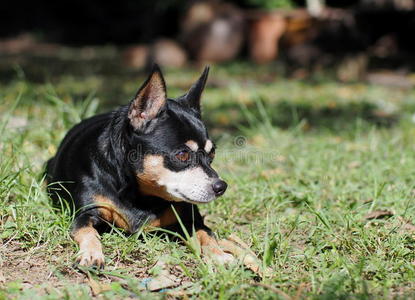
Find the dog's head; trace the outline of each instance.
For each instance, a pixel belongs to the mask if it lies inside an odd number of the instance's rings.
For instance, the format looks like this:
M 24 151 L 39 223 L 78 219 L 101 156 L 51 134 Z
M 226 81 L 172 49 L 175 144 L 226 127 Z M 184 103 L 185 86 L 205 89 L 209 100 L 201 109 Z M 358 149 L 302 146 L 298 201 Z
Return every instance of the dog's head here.
M 150 76 L 140 89 L 135 97 L 131 102 L 128 109 L 128 120 L 131 131 L 129 139 L 129 148 L 138 150 L 140 158 L 131 163 L 137 178 L 140 190 L 143 194 L 157 196 L 170 201 L 183 201 L 193 203 L 207 203 L 220 196 L 225 192 L 227 185 L 211 166 L 215 153 L 215 145 L 209 138 L 207 130 L 201 119 L 200 103 L 201 97 L 210 70 L 206 67 L 201 76 L 186 94 L 176 99 L 167 99 L 165 82 L 159 68 L 155 66 Z

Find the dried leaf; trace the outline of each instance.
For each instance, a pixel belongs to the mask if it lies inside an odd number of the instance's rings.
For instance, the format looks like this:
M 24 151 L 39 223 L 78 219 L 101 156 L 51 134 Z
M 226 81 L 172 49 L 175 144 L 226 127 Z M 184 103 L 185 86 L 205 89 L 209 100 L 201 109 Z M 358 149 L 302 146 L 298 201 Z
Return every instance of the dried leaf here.
M 174 276 L 169 274 L 167 275 L 162 274 L 158 276 L 150 279 L 148 283 L 146 284 L 146 288 L 150 291 L 156 291 L 177 286 L 181 283 L 180 282 L 177 277 Z
M 284 169 L 280 168 L 276 168 L 272 169 L 269 169 L 265 170 L 260 173 L 263 178 L 268 179 L 269 179 L 276 175 L 281 175 L 285 173 Z
M 164 261 L 160 260 L 155 265 L 152 269 L 157 269 L 157 276 L 149 278 L 147 278 L 143 281 L 143 285 L 145 285 L 146 289 L 150 291 L 158 291 L 163 289 L 170 288 L 180 285 L 180 279 L 174 275 L 170 274 L 169 269 L 167 265 Z
M 235 234 L 231 234 L 228 239 L 229 240 L 224 239 L 219 241 L 219 245 L 226 251 L 229 252 L 242 261 L 246 267 L 255 273 L 262 277 L 266 276 L 267 277 L 272 274 L 272 270 L 269 268 L 262 270 L 260 261 L 256 255 L 246 243 L 240 238 Z
M 256 255 L 246 243 L 240 238 L 235 234 L 233 233 L 227 238 L 231 241 L 235 243 L 241 247 L 245 250 L 249 252 L 252 256 L 256 257 Z
M 242 248 L 232 241 L 223 239 L 219 241 L 219 245 L 225 250 L 223 251 L 229 252 L 243 262 L 246 267 L 255 273 L 262 277 L 266 276 L 267 277 L 271 275 L 271 269 L 268 268 L 264 270 L 261 269 L 261 262 L 257 257 L 251 250 L 247 251 L 247 250 Z
M 348 164 L 348 167 L 349 169 L 353 169 L 357 168 L 361 166 L 361 162 L 357 161 L 352 161 L 352 162 Z
M 102 291 L 98 282 L 94 280 L 91 276 L 88 276 L 88 283 L 91 289 L 93 296 L 97 296 Z
M 6 128 L 9 129 L 19 129 L 27 126 L 28 125 L 28 121 L 27 118 L 16 116 L 11 116 L 9 120 L 6 125 Z
M 401 223 L 401 227 L 400 228 L 401 230 L 406 232 L 415 233 L 415 226 L 411 221 L 399 216 L 398 219 Z
M 281 298 L 286 299 L 293 299 L 289 295 L 277 288 L 271 285 L 260 283 L 252 283 L 251 285 L 255 286 L 259 286 L 270 290 L 274 292 L 276 294 L 280 296 Z
M 364 219 L 369 220 L 380 219 L 393 216 L 395 214 L 391 211 L 387 210 L 376 210 L 371 212 L 364 217 Z
M 101 293 L 107 291 L 111 290 L 111 286 L 108 284 L 102 284 L 97 281 L 91 277 L 89 273 L 88 275 L 88 283 L 91 289 L 93 296 L 96 296 Z
M 4 276 L 2 271 L 0 271 L 0 283 L 5 283 L 6 282 L 6 278 Z

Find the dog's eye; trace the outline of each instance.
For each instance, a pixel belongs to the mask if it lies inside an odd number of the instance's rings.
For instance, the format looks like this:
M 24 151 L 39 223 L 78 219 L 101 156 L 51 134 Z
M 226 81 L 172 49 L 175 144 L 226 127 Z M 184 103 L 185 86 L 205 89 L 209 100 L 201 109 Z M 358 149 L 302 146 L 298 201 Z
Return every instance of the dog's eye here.
M 190 153 L 187 151 L 180 151 L 180 152 L 176 154 L 176 158 L 181 161 L 184 162 L 188 161 L 190 157 Z

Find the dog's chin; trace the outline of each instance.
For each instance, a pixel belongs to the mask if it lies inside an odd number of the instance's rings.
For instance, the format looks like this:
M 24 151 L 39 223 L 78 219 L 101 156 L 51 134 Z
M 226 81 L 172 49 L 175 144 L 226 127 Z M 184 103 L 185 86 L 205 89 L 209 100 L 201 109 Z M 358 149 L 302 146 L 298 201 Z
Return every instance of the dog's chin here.
M 187 199 L 183 199 L 183 202 L 185 202 L 193 204 L 206 204 L 211 202 L 217 198 L 213 198 L 208 200 L 190 199 L 186 198 Z
M 209 203 L 216 199 L 217 197 L 213 194 L 204 195 L 203 197 L 190 197 L 182 193 L 178 192 L 179 193 L 175 193 L 172 196 L 173 200 L 179 202 L 185 202 L 193 204 L 204 204 Z

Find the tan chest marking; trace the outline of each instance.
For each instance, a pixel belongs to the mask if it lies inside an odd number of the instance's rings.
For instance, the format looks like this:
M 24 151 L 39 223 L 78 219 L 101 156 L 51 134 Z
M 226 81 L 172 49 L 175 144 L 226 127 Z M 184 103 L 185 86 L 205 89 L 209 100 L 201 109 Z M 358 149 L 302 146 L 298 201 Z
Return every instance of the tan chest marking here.
M 104 219 L 104 220 L 128 231 L 131 229 L 130 225 L 128 222 L 128 218 L 122 212 L 120 208 L 118 208 L 112 200 L 102 195 L 94 195 L 94 202 L 97 207 L 100 213 L 100 217 Z
M 156 227 L 160 227 L 161 228 L 176 224 L 177 223 L 177 219 L 175 214 L 172 208 L 171 207 L 167 209 L 166 209 L 162 214 L 148 224 L 148 226 Z M 175 206 L 176 213 L 178 213 L 179 215 L 180 210 L 176 207 Z
M 157 175 L 155 174 L 154 174 L 145 173 L 137 175 L 137 177 L 141 193 L 145 195 L 156 196 L 169 201 L 175 201 L 173 200 L 171 195 L 167 192 L 165 187 L 160 186 L 158 183 Z

